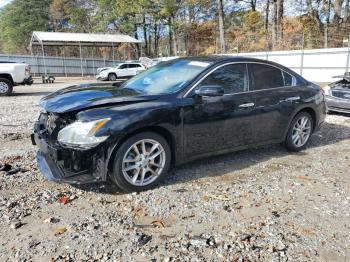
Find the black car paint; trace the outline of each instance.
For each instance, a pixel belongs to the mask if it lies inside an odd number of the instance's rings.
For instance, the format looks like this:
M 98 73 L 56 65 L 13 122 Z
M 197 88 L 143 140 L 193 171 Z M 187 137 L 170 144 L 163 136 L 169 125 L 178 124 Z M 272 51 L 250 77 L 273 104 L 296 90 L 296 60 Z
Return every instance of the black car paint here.
M 50 139 L 42 134 L 40 123 L 36 124 L 33 137 L 41 152 L 38 156 L 38 162 L 47 162 L 52 174 L 51 180 L 73 183 L 81 183 L 107 180 L 110 160 L 122 142 L 128 137 L 143 130 L 152 130 L 161 134 L 169 141 L 172 151 L 172 163 L 176 165 L 204 157 L 270 143 L 282 142 L 285 137 L 290 123 L 295 115 L 302 110 L 306 109 L 315 116 L 315 126 L 319 127 L 325 116 L 324 98 L 319 87 L 312 84 L 288 69 L 274 63 L 256 59 L 242 58 L 213 57 L 209 58 L 189 58 L 208 62 L 212 64 L 183 89 L 175 94 L 151 96 L 141 94 L 131 90 L 126 90 L 110 85 L 102 84 L 76 86 L 64 89 L 47 96 L 41 101 L 41 105 L 45 110 L 59 119 L 65 118 L 73 120 L 90 121 L 103 118 L 112 118 L 96 135 L 110 134 L 109 139 L 95 148 L 88 150 L 69 148 L 63 148 L 54 137 Z M 287 72 L 296 78 L 298 86 L 281 88 L 270 90 L 254 91 L 254 82 L 250 81 L 250 90 L 244 93 L 214 97 L 201 97 L 195 96 L 192 87 L 203 77 L 216 67 L 225 63 L 263 63 L 275 66 Z M 256 103 L 254 108 L 242 108 L 238 106 L 245 103 Z M 297 95 L 301 97 L 299 101 L 287 101 L 288 97 Z

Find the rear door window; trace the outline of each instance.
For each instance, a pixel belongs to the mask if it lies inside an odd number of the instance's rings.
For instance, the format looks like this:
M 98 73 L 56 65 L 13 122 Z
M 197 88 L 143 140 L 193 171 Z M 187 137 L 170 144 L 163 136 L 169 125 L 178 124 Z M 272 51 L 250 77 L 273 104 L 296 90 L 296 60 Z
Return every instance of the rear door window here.
M 283 75 L 282 71 L 279 69 L 275 67 L 269 65 L 261 64 L 251 64 L 253 79 L 254 80 L 255 90 L 259 90 L 276 88 L 285 86 Z

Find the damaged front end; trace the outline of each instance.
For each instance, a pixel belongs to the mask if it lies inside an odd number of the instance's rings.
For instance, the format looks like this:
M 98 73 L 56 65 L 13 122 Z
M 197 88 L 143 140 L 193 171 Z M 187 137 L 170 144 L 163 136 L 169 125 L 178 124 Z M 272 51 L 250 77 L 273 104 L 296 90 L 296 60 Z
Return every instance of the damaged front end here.
M 32 135 L 32 142 L 39 147 L 37 158 L 38 166 L 41 172 L 46 176 L 48 180 L 73 184 L 77 184 L 88 183 L 106 180 L 108 167 L 106 163 L 108 162 L 108 153 L 106 149 L 102 144 L 78 145 L 60 142 L 58 138 L 63 136 L 62 141 L 68 141 L 76 137 L 80 140 L 81 134 L 73 134 L 69 138 L 69 129 L 75 124 L 80 122 L 69 114 L 41 113 L 38 120 L 34 126 L 34 132 Z M 65 132 L 68 134 L 62 134 Z
M 332 83 L 325 87 L 326 103 L 329 111 L 333 111 L 345 113 L 350 113 L 350 73 L 347 73 L 343 76 L 338 76 L 335 78 L 342 78 L 342 79 L 336 82 Z

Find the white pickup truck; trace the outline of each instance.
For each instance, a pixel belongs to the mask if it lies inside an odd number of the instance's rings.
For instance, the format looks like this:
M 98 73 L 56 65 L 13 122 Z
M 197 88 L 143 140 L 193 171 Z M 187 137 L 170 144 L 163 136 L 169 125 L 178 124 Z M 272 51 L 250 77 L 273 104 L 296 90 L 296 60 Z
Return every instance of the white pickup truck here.
M 20 85 L 31 85 L 33 82 L 30 71 L 30 67 L 29 65 L 24 63 L 6 62 L 1 62 L 0 60 L 0 96 L 4 96 L 9 95 L 11 94 L 13 90 L 13 86 Z

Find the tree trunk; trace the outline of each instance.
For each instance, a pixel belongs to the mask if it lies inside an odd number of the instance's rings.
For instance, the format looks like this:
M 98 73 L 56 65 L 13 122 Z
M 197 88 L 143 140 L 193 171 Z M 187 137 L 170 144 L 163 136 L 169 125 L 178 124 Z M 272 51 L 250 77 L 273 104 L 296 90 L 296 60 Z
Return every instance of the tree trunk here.
M 220 44 L 220 51 L 221 53 L 225 53 L 226 51 L 225 44 L 224 27 L 224 19 L 223 4 L 223 0 L 217 0 L 218 7 L 219 25 Z
M 134 33 L 135 39 L 138 39 L 138 34 L 137 29 L 138 31 L 138 27 L 135 21 L 134 28 Z M 136 44 L 137 53 L 138 59 L 141 55 L 141 53 L 140 44 Z
M 334 3 L 334 23 L 338 26 L 340 24 L 341 20 L 341 9 L 343 1 L 344 0 L 335 0 Z
M 330 21 L 330 16 L 331 4 L 330 0 L 326 0 L 326 21 L 324 31 L 324 48 L 328 48 L 328 32 Z
M 306 44 L 304 45 L 308 45 L 310 47 L 318 46 L 319 44 L 319 40 L 320 36 L 324 31 L 324 25 L 322 21 L 321 22 L 320 14 L 318 9 L 313 7 L 313 2 L 312 0 L 308 0 L 306 1 L 307 5 L 307 12 L 309 17 L 314 21 L 317 28 L 313 28 L 307 32 L 307 38 L 306 36 L 302 39 L 304 39 Z M 328 30 L 327 35 L 329 32 Z
M 344 0 L 346 1 L 345 5 L 344 18 L 344 22 L 348 22 L 349 18 L 350 9 L 349 11 L 350 5 L 350 0 Z
M 148 49 L 148 42 L 147 33 L 146 22 L 146 18 L 144 14 L 143 19 L 143 31 L 144 41 L 145 45 L 144 43 L 145 54 L 143 55 L 148 56 L 149 56 Z
M 284 7 L 284 0 L 277 0 L 277 40 L 281 42 L 281 41 L 283 38 L 283 25 Z
M 265 15 L 265 20 L 264 25 L 266 36 L 269 30 L 269 14 L 270 4 L 270 0 L 266 0 Z
M 265 13 L 264 27 L 265 31 L 266 51 L 270 49 L 269 32 L 269 21 L 270 5 L 270 0 L 266 0 Z
M 257 0 L 250 0 L 251 11 L 255 12 L 256 10 L 256 4 Z
M 159 31 L 157 23 L 154 23 L 154 54 L 157 58 L 159 55 Z
M 149 56 L 153 57 L 151 56 L 153 56 L 152 51 L 152 35 L 150 32 L 148 35 L 148 52 Z
M 172 31 L 173 33 L 173 46 L 174 54 L 175 56 L 179 55 L 177 53 L 178 50 L 177 49 L 177 41 L 176 34 L 174 29 L 174 27 Z M 174 22 L 175 18 L 175 17 L 172 18 Z
M 173 39 L 173 22 L 172 17 L 168 17 L 169 34 L 169 56 L 172 56 L 174 54 L 174 50 L 173 45 L 174 44 Z
M 277 44 L 278 36 L 278 15 L 277 0 L 271 0 L 273 1 L 273 5 L 272 22 L 272 45 L 273 49 L 276 48 Z

